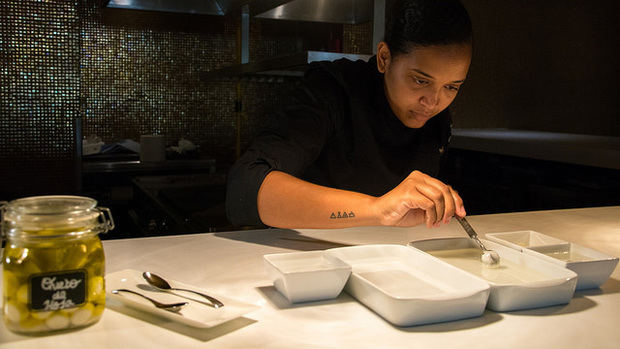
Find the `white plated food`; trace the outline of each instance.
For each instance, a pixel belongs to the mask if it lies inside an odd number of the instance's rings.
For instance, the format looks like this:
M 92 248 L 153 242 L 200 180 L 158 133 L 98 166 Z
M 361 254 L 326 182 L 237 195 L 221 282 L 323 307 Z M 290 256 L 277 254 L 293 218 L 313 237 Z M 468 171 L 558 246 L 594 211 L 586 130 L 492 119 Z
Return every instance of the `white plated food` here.
M 484 266 L 480 260 L 481 250 L 470 238 L 442 238 L 411 242 L 409 245 L 427 253 L 485 280 L 490 285 L 491 289 L 487 307 L 495 311 L 509 311 L 527 309 L 568 303 L 573 296 L 577 281 L 577 275 L 571 271 L 549 262 L 487 240 L 482 240 L 487 248 L 494 250 L 501 256 L 499 268 L 489 268 Z
M 117 301 L 126 306 L 193 327 L 208 328 L 218 325 L 260 308 L 256 305 L 247 303 L 210 292 L 191 285 L 184 284 L 174 280 L 169 280 L 173 287 L 189 289 L 204 293 L 213 296 L 225 304 L 222 308 L 216 308 L 206 305 L 207 301 L 196 295 L 181 291 L 173 291 L 173 293 L 159 291 L 148 285 L 142 276 L 142 272 L 130 269 L 126 269 L 106 275 L 106 295 L 108 299 Z M 177 312 L 157 308 L 147 300 L 137 295 L 123 292 L 114 295 L 111 291 L 116 289 L 128 289 L 142 294 L 162 303 L 169 303 L 188 302 L 189 304 Z
M 352 273 L 345 287 L 347 292 L 391 323 L 398 326 L 410 326 L 455 320 L 479 316 L 483 313 L 489 294 L 489 285 L 482 280 L 413 248 L 400 245 L 363 245 L 330 249 L 325 251 L 326 254 L 340 259 L 352 267 Z
M 351 272 L 350 266 L 335 258 L 324 254 L 324 251 L 306 251 L 302 252 L 282 253 L 264 255 L 265 266 L 277 290 L 281 293 L 292 303 L 306 302 L 331 299 L 336 298 L 342 290 Z
M 618 263 L 618 258 L 600 252 L 577 244 L 568 242 L 545 235 L 538 232 L 527 230 L 529 231 L 522 231 L 495 233 L 489 233 L 485 236 L 490 240 L 514 249 L 572 270 L 578 274 L 577 290 L 600 287 L 608 279 Z

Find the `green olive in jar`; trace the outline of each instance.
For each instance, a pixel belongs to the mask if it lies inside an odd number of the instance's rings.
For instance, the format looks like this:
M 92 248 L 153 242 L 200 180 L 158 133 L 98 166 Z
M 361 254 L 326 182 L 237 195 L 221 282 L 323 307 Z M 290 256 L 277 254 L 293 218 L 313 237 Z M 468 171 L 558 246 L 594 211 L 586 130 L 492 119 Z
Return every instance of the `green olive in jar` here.
M 20 333 L 33 333 L 37 334 L 86 326 L 99 321 L 105 307 L 104 258 L 103 247 L 97 235 L 114 227 L 108 210 L 108 221 L 100 208 L 96 208 L 96 202 L 88 198 L 68 196 L 49 196 L 21 199 L 11 202 L 3 208 L 2 226 L 8 240 L 3 259 L 3 310 L 5 324 L 10 330 Z

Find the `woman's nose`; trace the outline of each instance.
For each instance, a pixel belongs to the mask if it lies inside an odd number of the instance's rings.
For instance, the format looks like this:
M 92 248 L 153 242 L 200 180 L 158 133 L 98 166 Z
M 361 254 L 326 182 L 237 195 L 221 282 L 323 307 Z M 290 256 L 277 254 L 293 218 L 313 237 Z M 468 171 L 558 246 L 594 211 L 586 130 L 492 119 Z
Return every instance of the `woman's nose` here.
M 439 91 L 429 91 L 429 92 L 421 96 L 420 101 L 423 107 L 430 109 L 432 109 L 438 105 L 439 101 Z

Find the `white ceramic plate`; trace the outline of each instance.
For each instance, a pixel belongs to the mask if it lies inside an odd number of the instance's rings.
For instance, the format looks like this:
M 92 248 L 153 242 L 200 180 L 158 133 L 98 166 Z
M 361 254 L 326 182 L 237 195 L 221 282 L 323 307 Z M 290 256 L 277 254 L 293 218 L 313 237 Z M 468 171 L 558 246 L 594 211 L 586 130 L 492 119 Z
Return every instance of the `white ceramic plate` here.
M 484 311 L 489 293 L 489 285 L 484 281 L 418 250 L 400 245 L 365 245 L 330 249 L 324 252 L 339 259 L 352 266 L 352 273 L 345 287 L 347 292 L 391 323 L 398 326 L 409 326 L 448 321 L 480 316 Z
M 618 263 L 618 258 L 600 252 L 577 244 L 571 243 L 558 239 L 533 231 L 514 231 L 516 232 L 487 233 L 486 238 L 490 240 L 514 249 L 534 256 L 569 269 L 578 274 L 577 289 L 586 289 L 599 287 L 608 279 Z
M 210 292 L 191 285 L 184 284 L 173 280 L 166 280 L 174 287 L 191 289 L 214 297 L 224 303 L 223 307 L 217 309 L 201 303 L 201 297 L 190 293 L 179 291 L 175 293 L 197 300 L 196 301 L 165 292 L 158 291 L 150 288 L 142 276 L 142 271 L 127 269 L 106 275 L 106 297 L 116 300 L 127 306 L 146 312 L 195 327 L 206 328 L 212 327 L 246 314 L 259 308 L 257 305 L 246 303 Z M 124 292 L 116 294 L 110 293 L 113 290 L 123 288 L 138 292 L 163 303 L 189 302 L 189 304 L 177 313 L 157 308 L 147 300 L 139 296 Z
M 568 303 L 573 296 L 577 281 L 577 274 L 569 270 L 549 262 L 487 240 L 480 239 L 488 249 L 495 250 L 500 256 L 500 266 L 496 268 L 485 267 L 480 260 L 468 257 L 461 257 L 459 253 L 475 250 L 480 251 L 475 242 L 469 238 L 442 238 L 410 242 L 409 245 L 433 255 L 487 281 L 491 287 L 491 291 L 487 306 L 490 310 L 499 311 L 508 311 L 528 309 Z
M 265 266 L 277 290 L 281 293 L 292 303 L 315 301 L 336 298 L 342 290 L 350 274 L 351 267 L 340 260 L 325 254 L 323 250 L 272 254 L 264 255 Z

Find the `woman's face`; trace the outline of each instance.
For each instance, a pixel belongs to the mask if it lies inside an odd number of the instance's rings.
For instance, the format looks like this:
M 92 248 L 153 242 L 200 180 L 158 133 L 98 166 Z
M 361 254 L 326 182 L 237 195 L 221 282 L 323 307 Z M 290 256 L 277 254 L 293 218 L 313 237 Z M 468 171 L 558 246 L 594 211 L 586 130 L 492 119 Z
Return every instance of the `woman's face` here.
M 381 42 L 378 47 L 377 58 L 378 70 L 384 74 L 384 86 L 389 104 L 394 113 L 404 125 L 410 128 L 420 128 L 431 118 L 449 106 L 456 96 L 466 77 L 471 60 L 471 46 L 456 44 L 413 48 L 409 53 L 392 56 L 387 44 Z

